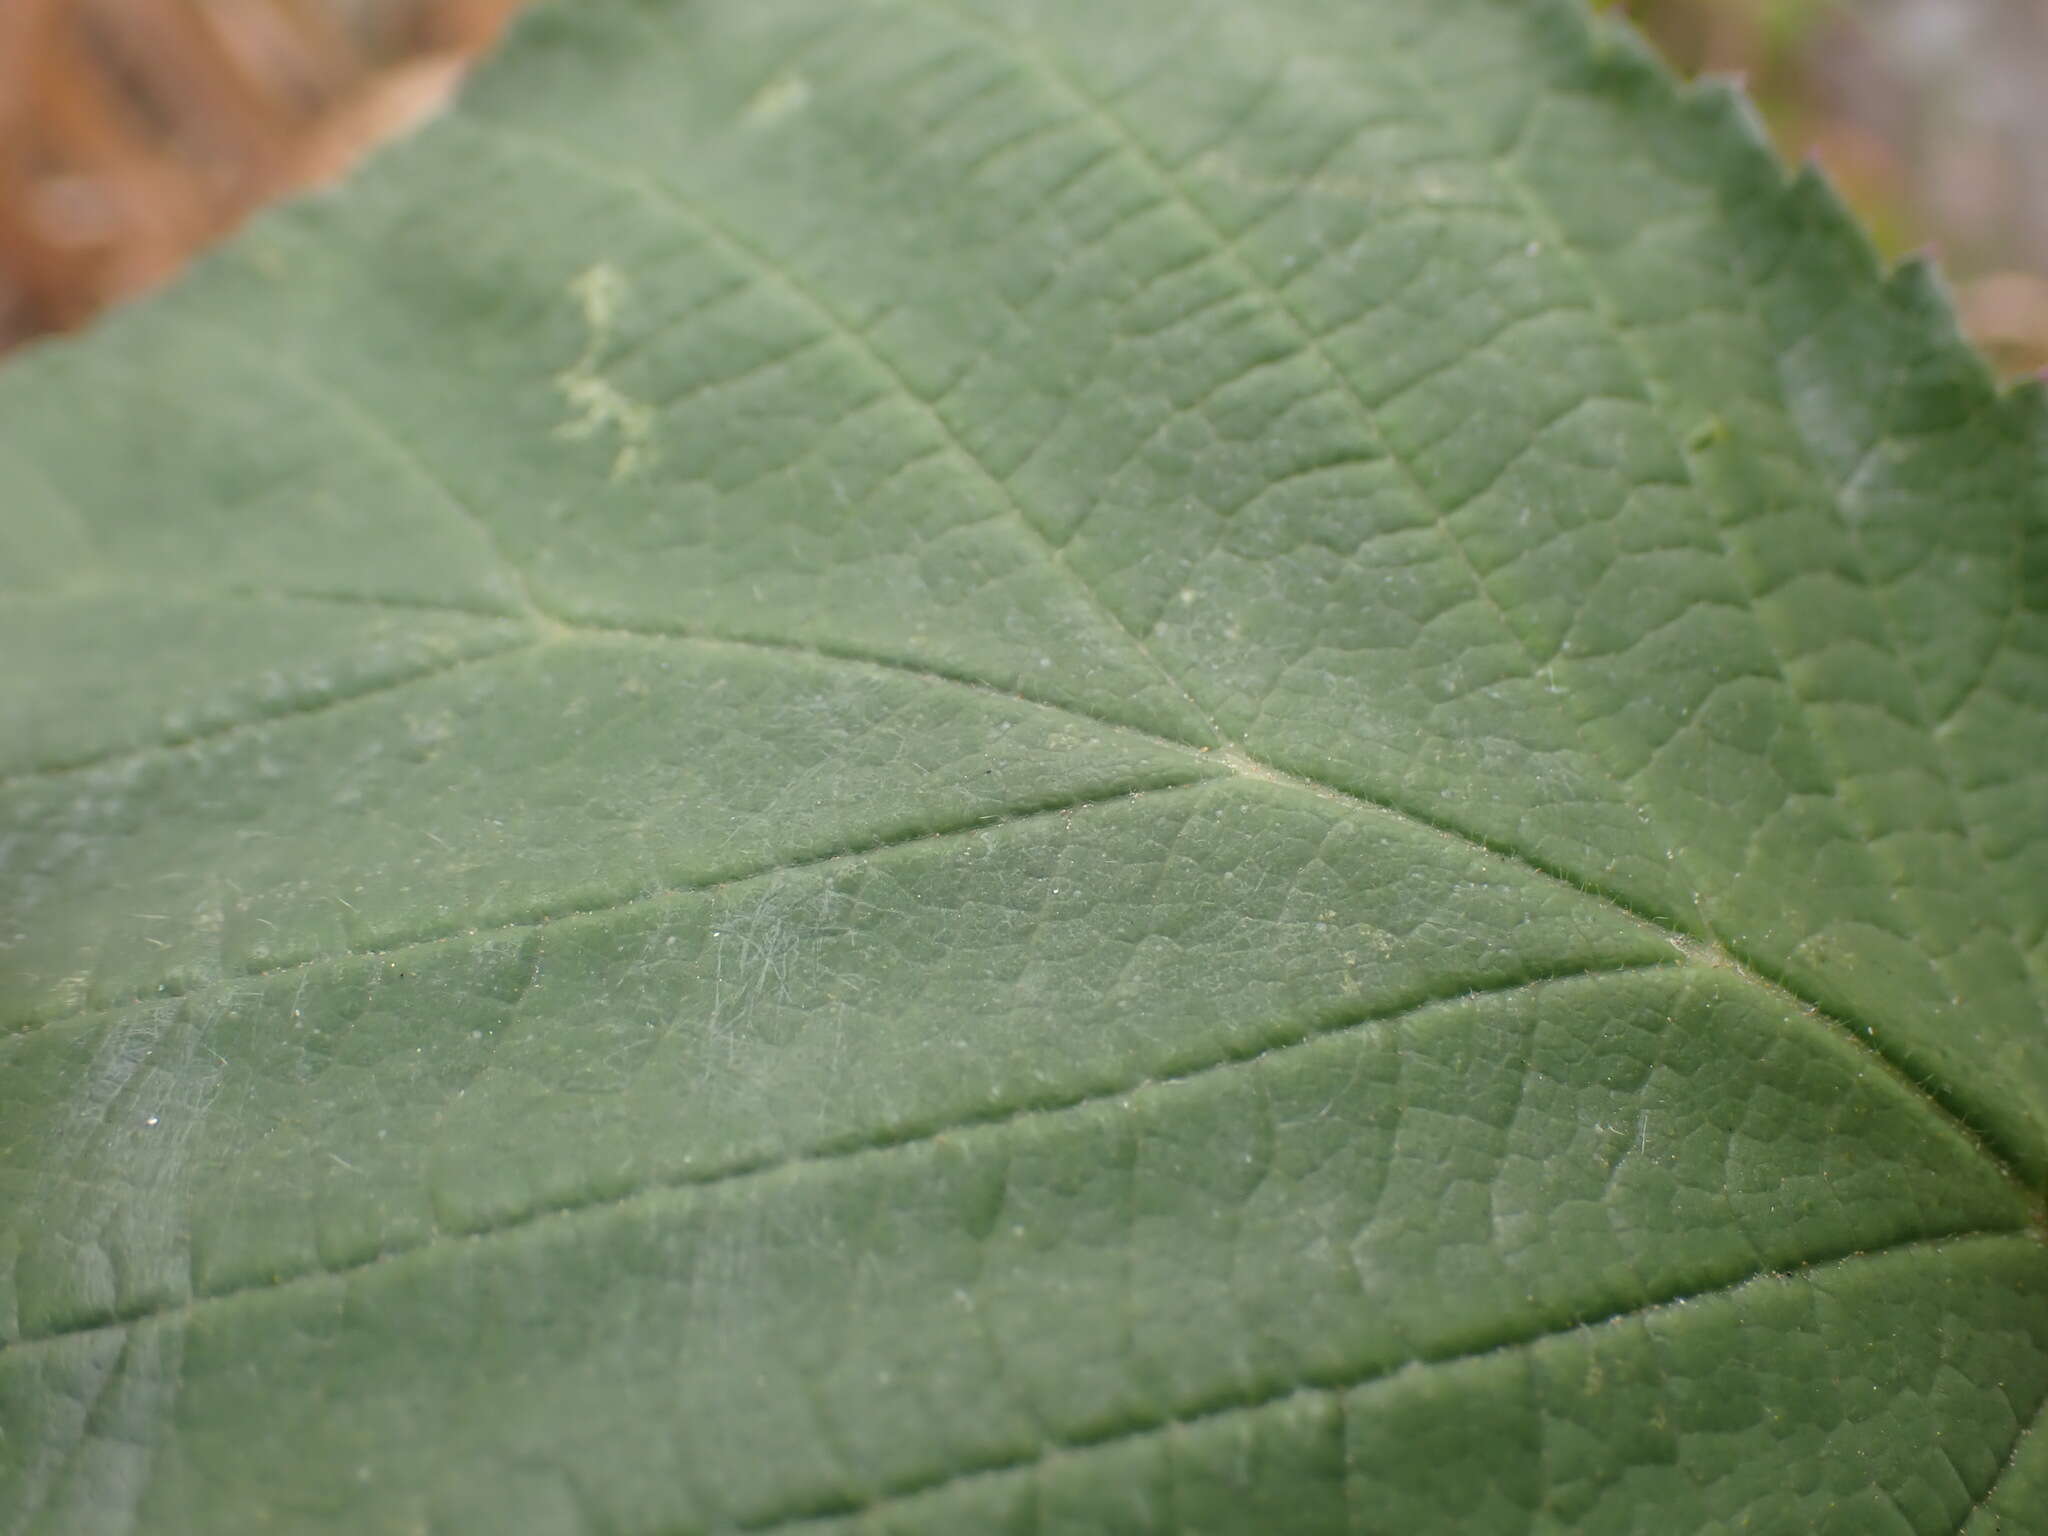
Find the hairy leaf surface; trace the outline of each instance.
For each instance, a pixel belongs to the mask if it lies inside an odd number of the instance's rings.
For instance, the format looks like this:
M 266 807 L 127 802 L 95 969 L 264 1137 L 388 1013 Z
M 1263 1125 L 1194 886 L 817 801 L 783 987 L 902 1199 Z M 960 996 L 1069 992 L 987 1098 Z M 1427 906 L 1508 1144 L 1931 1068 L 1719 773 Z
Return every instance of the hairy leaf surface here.
M 0 377 L 0 1528 L 10 1533 L 958 1531 L 2048 1531 L 2048 1026 L 2048 431 L 2037 390 L 1997 397 L 1919 269 L 1884 276 L 1818 183 L 1785 179 L 1725 90 L 1675 88 L 1626 40 L 1547 0 L 589 0 L 540 12 L 452 115 L 339 193 L 264 220 L 179 289 Z

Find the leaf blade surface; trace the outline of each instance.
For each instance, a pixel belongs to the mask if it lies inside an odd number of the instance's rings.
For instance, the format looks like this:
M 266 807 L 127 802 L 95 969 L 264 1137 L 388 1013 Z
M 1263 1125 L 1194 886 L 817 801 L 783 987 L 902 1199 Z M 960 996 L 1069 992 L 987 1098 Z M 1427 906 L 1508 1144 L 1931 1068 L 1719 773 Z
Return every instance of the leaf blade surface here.
M 3 697 L 19 730 L 4 785 L 6 1398 L 23 1424 L 0 1486 L 21 1529 L 776 1529 L 817 1518 L 876 1528 L 1626 1529 L 1644 1522 L 1949 1530 L 2020 1498 L 2048 1376 L 2042 700 L 2039 402 L 1995 399 L 1906 277 L 1885 285 L 1812 188 L 1789 189 L 1712 93 L 1680 96 L 1622 42 L 1551 6 L 620 4 L 546 11 L 454 116 L 335 201 L 266 220 L 181 292 L 0 376 L 8 624 L 64 639 Z

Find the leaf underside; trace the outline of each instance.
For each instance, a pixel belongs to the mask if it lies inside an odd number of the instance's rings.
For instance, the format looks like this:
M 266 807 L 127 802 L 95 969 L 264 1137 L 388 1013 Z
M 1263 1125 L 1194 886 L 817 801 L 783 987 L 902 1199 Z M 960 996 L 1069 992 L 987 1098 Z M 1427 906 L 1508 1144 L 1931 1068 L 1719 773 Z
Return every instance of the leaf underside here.
M 265 219 L 177 291 L 0 376 L 0 1530 L 11 1532 L 1358 1531 L 2048 1531 L 2048 1029 L 2048 432 L 2037 392 L 1997 397 L 1920 269 L 1883 276 L 1819 183 L 1784 178 L 1726 90 L 1672 87 L 1629 41 L 1548 0 L 592 0 L 539 13 L 451 116 L 338 194 Z

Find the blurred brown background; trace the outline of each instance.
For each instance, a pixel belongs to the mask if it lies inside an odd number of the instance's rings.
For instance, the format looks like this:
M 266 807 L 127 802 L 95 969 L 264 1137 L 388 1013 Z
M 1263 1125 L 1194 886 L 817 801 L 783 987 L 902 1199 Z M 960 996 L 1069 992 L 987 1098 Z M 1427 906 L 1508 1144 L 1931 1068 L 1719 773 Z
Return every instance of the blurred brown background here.
M 108 303 L 167 277 L 193 249 L 221 235 L 253 207 L 293 187 L 335 176 L 365 147 L 415 121 L 442 100 L 468 57 L 492 42 L 515 0 L 0 0 L 0 349 L 45 331 L 75 327 Z
M 492 41 L 517 0 L 0 0 L 0 347 L 81 323 L 107 303 L 164 278 L 194 248 L 232 227 L 251 207 L 296 185 L 337 175 L 363 148 L 432 110 L 458 78 L 463 61 Z M 1889 256 L 1931 247 L 1956 286 L 1966 325 L 2009 374 L 2048 367 L 2048 0 L 1605 0 L 1635 17 L 1681 69 L 1744 75 L 1789 157 L 1815 157 L 1827 167 Z

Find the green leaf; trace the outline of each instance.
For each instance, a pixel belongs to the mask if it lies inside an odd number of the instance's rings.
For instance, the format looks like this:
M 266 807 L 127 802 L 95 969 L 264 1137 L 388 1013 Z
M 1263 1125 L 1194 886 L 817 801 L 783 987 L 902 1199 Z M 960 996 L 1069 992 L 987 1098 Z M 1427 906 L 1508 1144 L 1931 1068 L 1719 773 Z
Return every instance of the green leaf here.
M 2048 1531 L 2048 1027 L 2048 428 L 2038 391 L 1996 396 L 1922 270 L 1884 276 L 1820 185 L 1784 178 L 1726 91 L 1676 88 L 1626 40 L 1547 0 L 590 0 L 537 14 L 455 114 L 336 195 L 266 219 L 174 293 L 0 372 L 0 1522 L 8 1533 L 958 1531 Z

